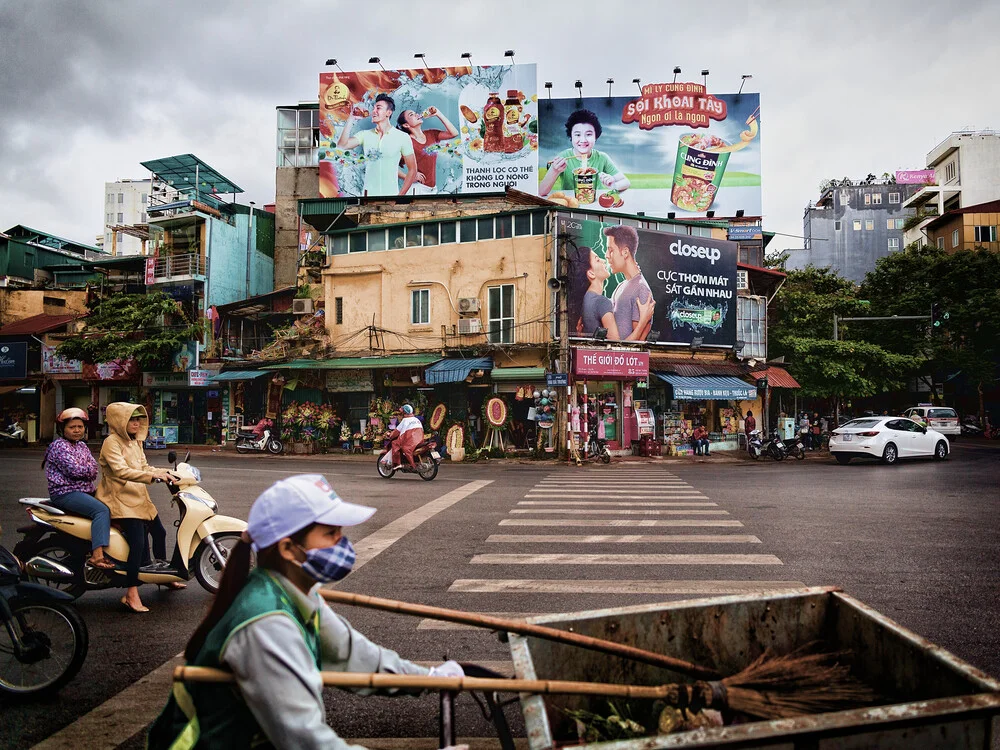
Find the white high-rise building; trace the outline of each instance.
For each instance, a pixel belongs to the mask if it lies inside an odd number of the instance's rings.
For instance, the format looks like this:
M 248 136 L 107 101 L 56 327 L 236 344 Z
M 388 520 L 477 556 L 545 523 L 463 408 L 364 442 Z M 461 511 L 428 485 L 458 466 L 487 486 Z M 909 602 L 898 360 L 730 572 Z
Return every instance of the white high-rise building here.
M 123 179 L 105 184 L 104 220 L 103 218 L 104 238 L 103 247 L 105 251 L 119 256 L 128 255 L 140 255 L 142 251 L 142 240 L 121 230 L 115 231 L 113 227 L 124 226 L 145 225 L 148 221 L 147 213 L 151 183 L 149 179 Z

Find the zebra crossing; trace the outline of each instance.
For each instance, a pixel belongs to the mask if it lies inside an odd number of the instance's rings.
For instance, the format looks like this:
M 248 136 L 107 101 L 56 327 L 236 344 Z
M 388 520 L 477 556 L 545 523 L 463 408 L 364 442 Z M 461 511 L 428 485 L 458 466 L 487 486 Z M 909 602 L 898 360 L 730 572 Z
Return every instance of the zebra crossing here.
M 763 592 L 801 587 L 805 584 L 768 573 L 784 565 L 777 556 L 753 550 L 763 542 L 757 536 L 740 531 L 744 524 L 686 481 L 665 469 L 624 464 L 571 471 L 554 471 L 537 481 L 498 523 L 499 529 L 484 540 L 488 549 L 472 555 L 467 564 L 483 571 L 482 577 L 455 578 L 446 591 L 450 594 L 480 594 L 488 609 L 496 616 L 517 618 L 606 606 L 608 596 L 639 595 L 683 598 Z M 460 629 L 464 626 L 422 620 L 418 629 Z M 593 579 L 584 573 L 604 568 L 617 577 Z M 528 611 L 540 601 L 552 603 L 547 612 Z M 529 573 L 523 577 L 498 577 L 522 569 Z

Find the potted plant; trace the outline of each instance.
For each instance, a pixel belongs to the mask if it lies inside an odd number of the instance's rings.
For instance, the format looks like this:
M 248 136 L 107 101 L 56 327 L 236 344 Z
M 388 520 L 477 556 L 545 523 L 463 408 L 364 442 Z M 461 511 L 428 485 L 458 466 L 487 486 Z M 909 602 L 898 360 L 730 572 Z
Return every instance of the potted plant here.
M 375 437 L 375 429 L 370 422 L 365 428 L 362 438 L 362 444 L 361 446 L 363 450 L 371 450 L 373 446 Z
M 352 435 L 348 421 L 346 419 L 341 422 L 340 435 L 341 447 L 345 452 L 349 452 L 351 448 Z
M 353 445 L 355 449 L 361 448 L 363 437 L 362 432 L 355 432 L 353 435 Z

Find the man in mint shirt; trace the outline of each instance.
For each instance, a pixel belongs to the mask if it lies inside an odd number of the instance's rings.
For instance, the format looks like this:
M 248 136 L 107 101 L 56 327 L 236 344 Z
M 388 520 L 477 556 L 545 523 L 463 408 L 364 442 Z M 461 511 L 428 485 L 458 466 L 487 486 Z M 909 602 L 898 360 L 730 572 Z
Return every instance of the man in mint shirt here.
M 370 196 L 402 195 L 407 193 L 415 179 L 417 171 L 411 136 L 392 126 L 391 119 L 395 109 L 395 101 L 387 94 L 378 94 L 370 117 L 376 128 L 362 131 L 352 136 L 351 131 L 357 119 L 353 107 L 337 143 L 340 148 L 353 149 L 362 146 L 365 157 L 365 171 L 364 194 Z M 406 175 L 400 188 L 398 177 L 400 160 L 406 165 Z
M 577 186 L 573 170 L 581 167 L 586 163 L 587 167 L 595 169 L 601 182 L 608 189 L 620 192 L 630 188 L 630 181 L 618 168 L 610 157 L 594 148 L 596 143 L 602 132 L 602 128 L 597 115 L 588 110 L 577 110 L 570 115 L 565 125 L 567 135 L 570 139 L 572 147 L 562 152 L 553 160 L 539 186 L 539 195 L 544 197 L 554 190 L 573 192 Z

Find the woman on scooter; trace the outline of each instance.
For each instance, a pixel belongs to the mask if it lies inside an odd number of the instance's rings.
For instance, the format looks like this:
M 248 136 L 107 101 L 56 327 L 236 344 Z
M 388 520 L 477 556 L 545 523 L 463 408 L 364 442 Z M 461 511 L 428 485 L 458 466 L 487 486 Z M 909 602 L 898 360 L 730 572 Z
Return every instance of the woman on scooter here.
M 146 556 L 147 535 L 152 534 L 154 556 L 164 559 L 166 534 L 145 486 L 157 480 L 168 481 L 172 476 L 167 470 L 154 468 L 147 463 L 142 445 L 148 433 L 148 421 L 145 408 L 140 405 L 124 402 L 115 402 L 107 406 L 106 419 L 110 433 L 103 443 L 99 459 L 102 474 L 96 497 L 107 506 L 129 545 L 129 554 L 126 563 L 126 577 L 127 591 L 121 602 L 130 612 L 141 613 L 150 611 L 142 603 L 138 592 L 140 568 Z M 171 583 L 168 588 L 177 589 L 186 587 L 181 583 Z
M 41 466 L 45 469 L 50 499 L 49 504 L 63 511 L 91 519 L 92 552 L 89 561 L 93 566 L 104 569 L 111 569 L 115 566 L 104 554 L 110 540 L 110 512 L 107 506 L 94 497 L 96 482 L 100 472 L 98 465 L 85 441 L 88 415 L 80 408 L 68 408 L 57 417 L 57 430 L 61 434 L 49 445 Z
M 279 480 L 257 498 L 251 509 L 244 538 L 232 550 L 211 610 L 188 642 L 185 653 L 187 665 L 229 669 L 234 674 L 237 688 L 221 684 L 176 682 L 166 708 L 151 727 L 146 745 L 151 750 L 180 747 L 207 749 L 268 746 L 299 749 L 362 750 L 346 743 L 326 723 L 320 670 L 447 676 L 463 676 L 463 669 L 452 660 L 429 670 L 369 641 L 329 608 L 317 592 L 320 584 L 341 580 L 351 571 L 356 555 L 342 529 L 367 521 L 376 509 L 342 501 L 322 475 L 310 474 Z M 257 567 L 251 570 L 251 548 L 257 552 Z

